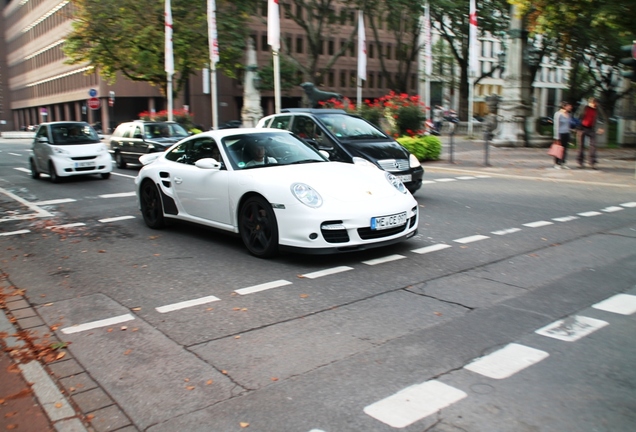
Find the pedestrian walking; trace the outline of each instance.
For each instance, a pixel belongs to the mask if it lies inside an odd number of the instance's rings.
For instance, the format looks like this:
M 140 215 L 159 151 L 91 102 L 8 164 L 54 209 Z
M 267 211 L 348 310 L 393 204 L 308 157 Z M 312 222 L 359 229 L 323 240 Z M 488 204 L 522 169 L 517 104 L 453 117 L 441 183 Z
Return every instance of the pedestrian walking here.
M 433 118 L 434 126 L 437 132 L 441 134 L 442 123 L 444 116 L 444 112 L 443 108 L 439 105 L 437 105 L 433 111 Z
M 563 148 L 563 153 L 561 158 L 554 157 L 555 166 L 554 164 L 554 169 L 570 169 L 566 164 L 567 156 L 567 150 L 569 145 L 570 139 L 571 118 L 572 104 L 564 100 L 561 104 L 561 108 L 555 113 L 553 121 L 553 137 Z
M 582 105 L 577 112 L 577 118 L 579 119 L 580 125 L 577 134 L 578 155 L 577 159 L 579 168 L 584 168 L 585 157 L 586 137 L 589 145 L 589 150 L 588 161 L 592 169 L 598 169 L 597 160 L 596 136 L 604 133 L 604 129 L 596 126 L 599 121 L 607 125 L 607 118 L 603 110 L 597 102 L 596 98 L 590 97 L 587 105 Z

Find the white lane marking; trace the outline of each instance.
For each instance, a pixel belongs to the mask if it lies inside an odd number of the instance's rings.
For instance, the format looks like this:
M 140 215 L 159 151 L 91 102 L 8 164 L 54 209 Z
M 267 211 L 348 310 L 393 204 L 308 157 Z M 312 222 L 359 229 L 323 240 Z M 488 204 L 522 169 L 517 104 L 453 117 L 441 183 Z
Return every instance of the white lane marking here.
M 491 234 L 498 235 L 504 235 L 514 233 L 521 231 L 521 229 L 519 228 L 511 228 L 507 229 L 491 232 Z
M 432 380 L 424 383 L 410 386 L 386 398 L 365 407 L 364 412 L 375 419 L 395 428 L 403 428 L 417 421 L 437 412 L 466 397 L 467 393 L 436 380 Z
M 75 325 L 61 329 L 62 333 L 67 334 L 78 333 L 80 332 L 108 326 L 130 321 L 136 319 L 130 314 L 126 314 L 114 317 L 90 322 L 82 324 Z
M 534 228 L 541 227 L 554 224 L 552 223 L 554 222 L 546 221 L 538 221 L 534 222 L 523 224 L 523 226 Z
M 461 176 L 456 178 L 459 180 L 470 180 L 475 179 L 478 177 L 472 176 Z
M 422 184 L 432 184 L 436 183 L 435 181 L 427 180 L 426 181 L 422 181 Z
M 336 267 L 319 271 L 314 272 L 301 275 L 301 277 L 306 278 L 313 279 L 321 277 L 348 271 L 353 269 L 352 267 L 344 266 Z
M 624 203 L 620 205 L 627 208 L 636 208 L 636 202 L 627 202 L 629 203 Z
M 160 313 L 165 313 L 182 309 L 200 305 L 209 303 L 217 301 L 220 301 L 220 299 L 214 296 L 208 296 L 200 298 L 157 307 L 155 309 Z
M 631 315 L 636 313 L 636 296 L 632 295 L 624 294 L 617 294 L 603 301 L 591 306 L 594 308 L 618 314 L 627 315 Z
M 490 238 L 489 237 L 484 235 L 473 235 L 475 236 L 471 236 L 453 240 L 455 242 L 463 244 L 474 242 L 486 239 Z
M 619 206 L 612 206 L 601 209 L 601 211 L 609 213 L 619 211 L 624 210 L 624 208 Z
M 240 289 L 235 290 L 236 294 L 244 295 L 258 292 L 287 285 L 291 285 L 293 283 L 285 280 L 278 280 L 276 281 L 270 282 L 257 285 Z
M 51 205 L 60 204 L 65 203 L 74 202 L 77 200 L 69 198 L 65 198 L 67 199 L 62 199 L 50 200 L 34 202 L 33 204 L 40 205 L 38 206 Z
M 23 156 L 23 155 L 15 153 L 8 152 L 9 155 L 18 156 Z
M 133 179 L 137 177 L 135 176 L 124 174 L 119 173 L 115 172 L 111 172 L 112 175 L 124 177 L 128 178 L 132 178 Z
M 579 216 L 587 217 L 591 217 L 603 214 L 597 211 L 590 211 L 588 212 L 578 213 Z
M 464 366 L 464 369 L 495 379 L 503 379 L 509 377 L 526 368 L 541 361 L 549 356 L 547 352 L 515 343 L 511 343 L 505 347 L 488 355 L 479 358 Z
M 77 222 L 79 223 L 71 223 L 62 225 L 58 225 L 46 227 L 46 229 L 62 229 L 71 228 L 75 227 L 86 226 L 86 224 L 81 222 Z
M 24 229 L 26 230 L 22 230 L 10 232 L 0 233 L 0 236 L 9 236 L 14 235 L 25 234 L 30 232 L 32 231 L 28 230 Z
M 439 243 L 441 244 L 437 244 L 412 250 L 410 251 L 419 254 L 424 254 L 441 250 L 452 247 L 452 246 L 447 244 L 443 244 Z
M 393 254 L 395 255 L 392 255 L 380 258 L 364 261 L 361 263 L 371 266 L 388 262 L 390 262 L 406 258 L 405 256 L 397 254 Z
M 477 175 L 474 177 L 479 178 L 491 178 L 491 176 L 487 175 Z
M 36 217 L 51 217 L 54 215 L 49 212 L 28 201 L 27 201 L 16 195 L 0 187 L 0 193 L 3 193 L 9 197 L 27 207 L 31 210 L 37 213 L 29 216 Z
M 117 217 L 102 219 L 100 219 L 99 222 L 104 223 L 114 222 L 124 220 L 130 219 L 134 219 L 136 217 L 134 216 L 119 216 L 121 217 Z
M 575 220 L 579 218 L 578 216 L 567 216 L 565 217 L 560 217 L 551 219 L 558 222 L 567 222 Z
M 14 169 L 16 170 L 30 174 L 31 174 L 31 170 L 26 168 L 20 167 L 15 167 Z
M 436 179 L 436 182 L 453 182 L 458 180 L 455 178 L 439 178 L 441 179 Z
M 127 197 L 134 196 L 137 194 L 134 192 L 127 192 L 125 193 L 105 194 L 97 196 L 100 198 L 112 198 Z
M 608 325 L 608 323 L 604 321 L 582 316 L 572 316 L 562 320 L 557 321 L 535 331 L 535 333 L 560 340 L 572 342 L 586 336 L 603 327 Z

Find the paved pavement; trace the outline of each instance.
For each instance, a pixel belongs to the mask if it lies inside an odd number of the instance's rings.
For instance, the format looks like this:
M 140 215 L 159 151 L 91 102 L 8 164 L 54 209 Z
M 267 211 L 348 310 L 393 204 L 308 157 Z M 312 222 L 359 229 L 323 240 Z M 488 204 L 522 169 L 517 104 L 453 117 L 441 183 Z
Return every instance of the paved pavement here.
M 31 306 L 25 291 L 12 285 L 9 276 L 2 273 L 0 267 L 0 308 L 5 311 L 0 316 L 0 416 L 0 430 L 73 432 L 118 430 L 129 431 L 137 430 L 116 405 L 98 389 L 89 389 L 90 377 L 81 377 L 86 374 L 55 337 Z M 453 154 L 451 159 L 449 137 L 442 136 L 443 152 L 440 160 L 424 163 L 426 173 L 463 173 L 467 175 L 481 174 L 553 182 L 569 182 L 602 186 L 636 188 L 636 148 L 599 149 L 599 170 L 576 169 L 576 150 L 570 149 L 570 170 L 555 169 L 552 158 L 542 148 L 505 148 L 489 147 L 487 155 L 483 142 L 471 142 L 455 137 Z

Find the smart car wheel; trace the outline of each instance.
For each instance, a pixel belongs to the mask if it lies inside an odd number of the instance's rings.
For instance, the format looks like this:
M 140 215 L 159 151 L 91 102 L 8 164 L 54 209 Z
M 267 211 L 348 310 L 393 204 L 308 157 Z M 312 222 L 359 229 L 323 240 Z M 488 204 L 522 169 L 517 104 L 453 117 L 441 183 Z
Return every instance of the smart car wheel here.
M 155 184 L 151 180 L 146 180 L 142 185 L 140 191 L 140 204 L 142 215 L 147 226 L 154 229 L 159 229 L 165 227 L 165 220 L 164 218 L 160 194 Z
M 101 176 L 102 179 L 109 179 L 111 174 L 109 173 L 102 173 Z
M 54 165 L 53 162 L 49 162 L 49 171 L 50 181 L 53 183 L 58 183 L 60 180 L 59 176 L 58 176 Z
M 34 179 L 38 179 L 40 178 L 40 174 L 38 170 L 37 171 L 37 167 L 33 158 L 30 158 L 29 160 L 31 173 L 31 177 Z
M 115 154 L 115 160 L 117 167 L 121 169 L 125 169 L 127 166 L 127 164 L 120 153 L 119 152 Z
M 242 240 L 249 252 L 253 255 L 262 258 L 266 258 L 274 256 L 278 253 L 278 230 L 276 217 L 271 206 L 264 198 L 258 196 L 254 196 L 247 199 L 240 209 L 239 218 L 239 229 Z

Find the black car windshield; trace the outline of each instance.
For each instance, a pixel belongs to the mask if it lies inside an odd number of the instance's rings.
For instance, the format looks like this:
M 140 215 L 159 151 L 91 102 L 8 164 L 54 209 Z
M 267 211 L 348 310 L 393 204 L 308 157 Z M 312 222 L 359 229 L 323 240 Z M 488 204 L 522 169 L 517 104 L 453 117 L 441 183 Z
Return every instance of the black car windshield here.
M 345 114 L 337 113 L 316 114 L 318 118 L 336 137 L 348 139 L 364 138 L 375 139 L 387 139 L 386 135 L 374 126 L 363 119 Z
M 145 139 L 170 138 L 185 138 L 189 135 L 185 128 L 177 123 L 149 123 L 144 126 Z
M 72 145 L 98 143 L 100 142 L 100 138 L 94 129 L 90 125 L 86 124 L 62 123 L 64 124 L 55 124 L 51 125 L 51 131 L 53 144 L 60 145 Z
M 287 132 L 268 132 L 266 133 L 241 133 L 225 137 L 221 141 L 226 153 L 229 157 L 233 169 L 246 169 L 306 163 L 315 163 L 324 162 L 328 160 L 313 148 Z

